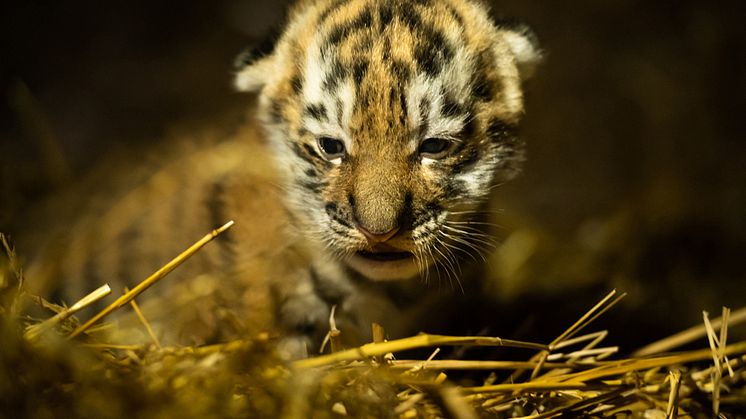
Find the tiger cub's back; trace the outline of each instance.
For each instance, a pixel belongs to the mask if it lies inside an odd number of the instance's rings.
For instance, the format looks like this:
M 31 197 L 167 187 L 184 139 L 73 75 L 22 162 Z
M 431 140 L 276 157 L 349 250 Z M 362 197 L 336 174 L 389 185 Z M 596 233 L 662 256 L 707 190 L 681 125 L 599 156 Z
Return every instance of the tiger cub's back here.
M 149 153 L 154 158 L 129 158 L 101 165 L 82 183 L 52 200 L 29 220 L 35 224 L 44 224 L 44 228 L 30 227 L 22 234 L 21 251 L 30 256 L 26 271 L 30 292 L 62 300 L 68 305 L 107 282 L 117 297 L 127 287 L 133 287 L 207 233 L 233 219 L 235 225 L 138 298 L 146 316 L 169 341 L 211 341 L 226 335 L 238 335 L 254 327 L 271 325 L 266 269 L 284 246 L 285 215 L 270 158 L 254 122 L 250 121 L 231 133 L 210 129 L 177 136 Z M 248 305 L 253 316 L 238 318 L 235 313 L 244 313 Z

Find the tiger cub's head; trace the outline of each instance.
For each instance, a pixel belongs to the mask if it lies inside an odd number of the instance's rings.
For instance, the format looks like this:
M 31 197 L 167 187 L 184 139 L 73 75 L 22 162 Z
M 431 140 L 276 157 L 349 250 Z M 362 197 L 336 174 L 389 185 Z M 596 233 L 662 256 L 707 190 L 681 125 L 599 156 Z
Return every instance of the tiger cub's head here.
M 302 0 L 291 13 L 288 26 L 269 55 L 243 57 L 234 81 L 239 90 L 259 92 L 261 116 L 287 183 L 288 203 L 298 223 L 313 241 L 323 244 L 330 253 L 369 279 L 380 280 L 412 278 L 436 265 L 453 271 L 458 252 L 471 253 L 479 247 L 479 235 L 468 222 L 488 197 L 492 186 L 516 174 L 522 159 L 522 148 L 514 132 L 523 111 L 521 83 L 532 71 L 540 56 L 531 33 L 523 26 L 493 24 L 484 6 L 472 0 Z

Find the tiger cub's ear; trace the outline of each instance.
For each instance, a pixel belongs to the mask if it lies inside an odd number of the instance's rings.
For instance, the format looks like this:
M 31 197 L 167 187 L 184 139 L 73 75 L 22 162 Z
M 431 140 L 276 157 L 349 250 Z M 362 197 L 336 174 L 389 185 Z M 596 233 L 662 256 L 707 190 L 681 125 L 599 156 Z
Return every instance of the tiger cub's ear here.
M 238 55 L 234 61 L 234 85 L 237 90 L 243 92 L 256 92 L 262 89 L 271 73 L 276 60 L 274 50 L 279 35 L 279 31 L 274 31 L 261 42 L 246 48 L 243 52 Z
M 525 80 L 531 77 L 534 73 L 536 68 L 544 58 L 544 54 L 539 45 L 537 37 L 531 29 L 525 24 L 512 20 L 507 20 L 503 19 L 496 22 L 498 32 L 506 43 L 513 54 L 521 79 Z

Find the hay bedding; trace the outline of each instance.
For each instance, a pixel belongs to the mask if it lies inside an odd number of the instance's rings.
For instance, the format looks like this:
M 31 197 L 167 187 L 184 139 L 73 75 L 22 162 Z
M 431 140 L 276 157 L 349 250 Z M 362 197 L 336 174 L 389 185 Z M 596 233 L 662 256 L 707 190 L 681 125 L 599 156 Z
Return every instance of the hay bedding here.
M 384 328 L 373 324 L 374 342 L 352 349 L 342 348 L 332 312 L 325 349 L 328 354 L 291 362 L 279 358 L 273 349 L 278 337 L 268 334 L 212 346 L 190 347 L 163 347 L 139 311 L 135 298 L 230 225 L 211 233 L 82 325 L 74 314 L 110 293 L 106 285 L 67 308 L 24 293 L 22 272 L 7 238 L 0 235 L 5 256 L 0 272 L 0 414 L 4 417 L 54 418 L 65 417 L 117 418 L 122 417 L 206 418 L 247 417 L 394 417 L 405 418 L 438 417 L 468 418 L 485 417 L 520 417 L 543 418 L 562 416 L 664 418 L 689 417 L 746 417 L 746 342 L 727 343 L 728 328 L 746 320 L 746 308 L 733 312 L 724 308 L 722 317 L 712 320 L 704 312 L 704 324 L 652 344 L 625 359 L 613 359 L 618 348 L 603 346 L 607 331 L 587 332 L 588 326 L 625 296 L 612 291 L 549 345 L 498 338 L 422 335 L 386 342 Z M 153 342 L 146 345 L 130 345 L 102 340 L 102 320 L 108 313 L 128 307 L 138 313 L 143 329 L 149 333 Z M 450 346 L 512 347 L 525 352 L 525 361 L 439 359 L 440 349 Z M 33 319 L 19 311 L 24 299 L 31 299 L 50 313 L 47 319 Z M 398 359 L 398 354 L 418 347 L 432 354 L 425 359 Z M 467 371 L 482 382 L 477 386 L 448 377 L 456 371 Z M 669 353 L 681 345 L 701 341 L 703 349 Z

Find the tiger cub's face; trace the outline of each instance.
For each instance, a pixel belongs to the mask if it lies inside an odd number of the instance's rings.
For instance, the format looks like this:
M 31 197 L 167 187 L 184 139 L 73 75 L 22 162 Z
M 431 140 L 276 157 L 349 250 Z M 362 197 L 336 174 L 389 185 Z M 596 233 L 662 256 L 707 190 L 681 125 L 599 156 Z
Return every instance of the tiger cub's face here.
M 540 57 L 526 28 L 493 25 L 484 7 L 469 0 L 313 0 L 300 2 L 293 11 L 289 25 L 270 55 L 245 59 L 235 78 L 239 90 L 260 92 L 260 112 L 286 180 L 288 206 L 306 235 L 364 276 L 376 280 L 412 278 L 439 264 L 444 271 L 456 271 L 457 252 L 474 253 L 482 240 L 468 222 L 489 196 L 491 187 L 515 174 L 522 159 L 522 150 L 513 132 L 523 111 L 521 81 Z

